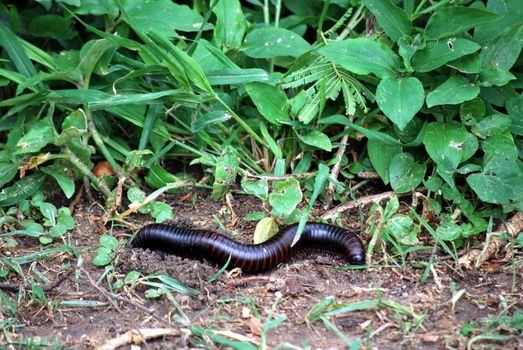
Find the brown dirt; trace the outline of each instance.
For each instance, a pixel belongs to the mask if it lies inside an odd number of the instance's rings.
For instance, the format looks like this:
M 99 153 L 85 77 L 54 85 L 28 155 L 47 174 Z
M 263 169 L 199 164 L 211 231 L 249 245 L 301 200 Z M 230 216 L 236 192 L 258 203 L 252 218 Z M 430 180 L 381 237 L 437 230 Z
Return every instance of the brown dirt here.
M 148 299 L 144 297 L 145 285 L 131 290 L 125 286 L 118 294 L 133 302 L 117 301 L 118 308 L 110 306 L 107 297 L 81 274 L 77 280 L 74 272 L 58 286 L 47 292 L 47 306 L 35 302 L 25 303 L 19 309 L 19 323 L 26 325 L 13 337 L 55 337 L 70 349 L 88 349 L 135 328 L 168 327 L 150 315 L 171 320 L 173 326 L 181 331 L 181 336 L 149 340 L 145 349 L 191 348 L 203 346 L 197 337 L 187 335 L 191 326 L 201 326 L 207 329 L 228 331 L 260 341 L 259 332 L 277 296 L 281 295 L 273 316 L 285 315 L 287 320 L 269 332 L 267 342 L 270 347 L 285 343 L 311 349 L 345 348 L 346 344 L 320 321 L 305 322 L 305 316 L 316 303 L 329 296 L 334 296 L 338 303 L 351 303 L 379 298 L 395 301 L 425 318 L 417 328 L 412 318 L 388 308 L 351 312 L 329 319 L 349 338 L 362 340 L 362 348 L 375 349 L 427 349 L 464 348 L 473 333 L 467 337 L 460 334 L 461 327 L 472 322 L 480 323 L 482 318 L 494 317 L 506 310 L 523 310 L 523 268 L 513 272 L 511 260 L 491 263 L 482 271 L 455 271 L 450 260 L 441 259 L 425 284 L 421 283 L 424 269 L 396 266 L 344 271 L 338 268 L 344 264 L 335 258 L 318 256 L 291 262 L 261 276 L 250 279 L 225 273 L 212 283 L 207 282 L 219 269 L 207 263 L 135 249 L 125 248 L 119 252 L 115 270 L 100 280 L 99 287 L 109 290 L 108 280 L 113 284 L 134 269 L 145 275 L 162 271 L 188 286 L 199 291 L 199 296 L 173 295 L 188 318 L 188 324 L 174 320 L 179 313 L 167 297 Z M 99 244 L 101 210 L 96 206 L 82 205 L 75 213 L 76 227 L 71 236 L 71 244 L 82 253 L 84 270 L 97 282 L 105 270 L 90 263 Z M 175 202 L 176 224 L 221 231 L 212 215 L 217 215 L 225 224 L 229 224 L 230 216 L 224 202 L 211 200 L 202 195 L 195 205 Z M 233 228 L 238 231 L 237 240 L 249 242 L 255 224 L 243 221 L 246 214 L 262 209 L 256 199 L 237 196 L 233 205 L 239 220 Z M 68 264 L 76 267 L 76 259 L 70 255 L 60 254 L 54 258 L 23 266 L 26 273 L 36 267 L 52 281 L 58 279 L 57 272 Z M 479 343 L 479 349 L 523 349 L 523 340 L 521 336 L 503 343 L 487 342 Z M 28 239 L 19 239 L 19 246 L 11 250 L 10 256 L 20 256 L 40 249 L 40 245 Z M 78 299 L 105 302 L 103 307 L 64 307 L 57 302 Z M 355 212 L 346 217 L 352 229 L 360 228 L 360 213 Z M 115 226 L 112 233 L 123 242 L 129 232 L 122 226 Z M 451 283 L 456 291 L 464 289 L 466 293 L 452 306 Z M 411 255 L 412 260 L 427 261 L 427 255 Z M 147 218 L 133 223 L 138 227 L 146 223 Z M 150 312 L 145 311 L 135 304 L 144 305 Z M 7 291 L 12 299 L 18 293 Z M 241 280 L 246 284 L 235 286 Z

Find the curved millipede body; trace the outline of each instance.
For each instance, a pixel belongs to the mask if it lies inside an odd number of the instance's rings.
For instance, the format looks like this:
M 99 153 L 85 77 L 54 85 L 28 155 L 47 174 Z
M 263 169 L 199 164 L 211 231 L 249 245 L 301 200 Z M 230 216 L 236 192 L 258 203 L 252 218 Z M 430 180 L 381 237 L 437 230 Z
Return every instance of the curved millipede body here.
M 187 229 L 165 224 L 153 224 L 141 227 L 132 243 L 133 247 L 147 248 L 185 257 L 207 260 L 223 266 L 231 256 L 228 268 L 241 267 L 242 271 L 248 273 L 254 273 L 266 271 L 289 259 L 290 255 L 295 251 L 310 248 L 330 251 L 341 255 L 354 264 L 364 264 L 364 251 L 362 242 L 355 234 L 339 227 L 317 223 L 306 223 L 297 245 L 291 246 L 299 225 L 294 225 L 284 231 L 280 232 L 263 243 L 250 245 L 239 243 L 221 234 L 211 231 Z

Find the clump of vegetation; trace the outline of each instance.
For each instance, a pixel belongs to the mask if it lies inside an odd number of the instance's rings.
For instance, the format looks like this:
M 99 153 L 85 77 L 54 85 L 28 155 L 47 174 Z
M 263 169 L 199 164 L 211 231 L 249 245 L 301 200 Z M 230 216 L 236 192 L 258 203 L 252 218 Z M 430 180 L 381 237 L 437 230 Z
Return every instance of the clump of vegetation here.
M 72 248 L 70 233 L 75 224 L 69 208 L 58 205 L 82 192 L 102 203 L 106 211 L 105 221 L 121 222 L 133 212 L 151 215 L 158 222 L 174 217 L 171 206 L 161 201 L 161 193 L 209 189 L 216 200 L 237 192 L 259 197 L 264 208 L 247 219 L 261 221 L 255 236 L 264 238 L 276 223 L 306 222 L 315 203 L 330 207 L 356 199 L 356 190 L 371 183 L 400 195 L 416 193 L 424 212 L 399 213 L 399 201 L 395 196 L 385 208 L 375 204 L 368 218 L 369 260 L 378 246 L 389 247 L 382 252 L 403 260 L 419 247 L 422 228 L 457 262 L 457 249 L 484 238 L 477 235 L 492 231 L 494 220 L 512 218 L 509 238 L 513 247 L 521 247 L 523 200 L 523 55 L 523 14 L 519 1 L 334 0 L 214 1 L 173 2 L 169 0 L 58 0 L 21 3 L 6 1 L 0 5 L 0 248 L 15 248 L 18 236 L 34 237 L 43 246 L 40 255 L 16 260 L 1 257 L 0 278 L 13 272 L 29 284 L 19 265 L 56 253 L 73 254 L 83 264 L 80 254 Z M 95 264 L 105 267 L 109 276 L 120 246 L 114 237 L 103 235 Z M 15 315 L 17 307 L 0 291 L 0 306 Z M 371 307 L 392 307 L 381 300 Z M 124 197 L 132 203 L 127 207 L 121 202 Z M 432 260 L 424 265 L 428 274 Z

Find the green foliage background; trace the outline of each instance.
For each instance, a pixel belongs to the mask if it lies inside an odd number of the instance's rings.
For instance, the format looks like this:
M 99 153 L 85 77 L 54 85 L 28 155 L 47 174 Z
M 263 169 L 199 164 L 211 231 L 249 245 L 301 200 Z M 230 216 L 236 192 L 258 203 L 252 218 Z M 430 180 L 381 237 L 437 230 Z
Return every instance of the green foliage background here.
M 239 173 L 244 191 L 257 196 L 271 206 L 273 216 L 292 217 L 303 193 L 310 198 L 314 185 L 329 186 L 324 176 L 339 161 L 342 165 L 333 199 L 343 202 L 351 197 L 349 181 L 362 171 L 374 171 L 399 194 L 423 186 L 427 188 L 430 205 L 450 232 L 464 238 L 487 229 L 487 219 L 523 208 L 523 113 L 522 76 L 523 10 L 519 0 L 457 1 L 402 0 L 246 1 L 235 0 L 178 2 L 167 0 L 42 0 L 22 5 L 15 2 L 0 3 L 0 189 L 0 208 L 8 218 L 17 207 L 28 212 L 33 205 L 56 227 L 57 208 L 47 211 L 41 196 L 58 185 L 68 199 L 76 192 L 75 181 L 85 177 L 111 203 L 115 195 L 111 184 L 92 175 L 93 164 L 105 158 L 116 171 L 117 177 L 131 179 L 130 186 L 141 186 L 143 178 L 152 189 L 180 179 L 166 170 L 164 164 L 198 164 L 212 175 L 209 180 L 215 199 L 227 194 Z M 264 179 L 253 181 L 246 175 L 319 173 L 321 181 L 291 179 L 269 184 Z M 347 152 L 338 160 L 336 152 L 348 135 Z M 145 177 L 137 175 L 136 168 L 146 169 Z

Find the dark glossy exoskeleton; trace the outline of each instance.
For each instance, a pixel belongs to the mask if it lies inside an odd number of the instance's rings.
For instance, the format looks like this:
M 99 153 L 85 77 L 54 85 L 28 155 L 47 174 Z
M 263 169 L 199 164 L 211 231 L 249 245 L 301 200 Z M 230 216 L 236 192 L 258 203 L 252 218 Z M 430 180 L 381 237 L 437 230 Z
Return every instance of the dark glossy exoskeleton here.
M 302 249 L 318 249 L 334 252 L 344 257 L 351 263 L 360 265 L 365 263 L 363 245 L 360 239 L 353 233 L 339 227 L 325 224 L 313 223 L 306 223 L 297 245 L 291 246 L 299 225 L 294 225 L 286 230 L 275 235 L 265 242 L 251 245 L 239 243 L 221 234 L 211 231 L 187 229 L 165 224 L 153 224 L 141 227 L 132 243 L 133 247 L 156 250 L 185 257 L 208 260 L 221 266 L 231 257 L 228 268 L 240 267 L 244 273 L 256 273 L 269 270 L 281 263 L 288 260 L 293 252 Z

